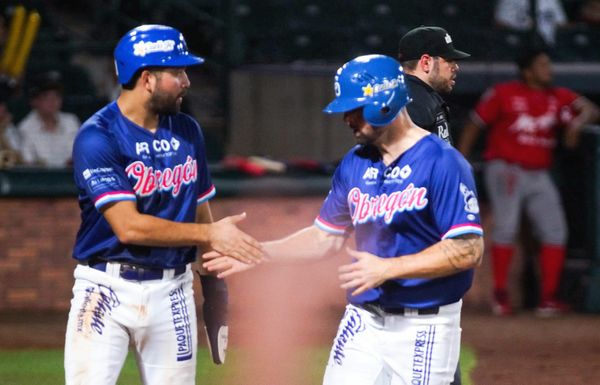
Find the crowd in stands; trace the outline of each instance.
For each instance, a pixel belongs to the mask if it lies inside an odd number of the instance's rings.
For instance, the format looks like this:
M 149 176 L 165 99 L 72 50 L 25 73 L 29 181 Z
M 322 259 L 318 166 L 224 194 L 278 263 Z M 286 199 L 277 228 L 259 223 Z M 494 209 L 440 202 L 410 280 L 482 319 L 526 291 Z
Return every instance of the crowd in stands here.
M 59 73 L 53 71 L 40 75 L 27 90 L 27 98 L 31 109 L 27 115 L 16 124 L 7 106 L 7 102 L 10 97 L 10 90 L 4 85 L 4 91 L 0 91 L 0 150 L 2 155 L 0 159 L 0 167 L 19 165 L 53 168 L 62 168 L 69 167 L 71 162 L 71 149 L 74 138 L 80 125 L 80 120 L 75 114 L 62 111 L 63 99 L 63 85 Z

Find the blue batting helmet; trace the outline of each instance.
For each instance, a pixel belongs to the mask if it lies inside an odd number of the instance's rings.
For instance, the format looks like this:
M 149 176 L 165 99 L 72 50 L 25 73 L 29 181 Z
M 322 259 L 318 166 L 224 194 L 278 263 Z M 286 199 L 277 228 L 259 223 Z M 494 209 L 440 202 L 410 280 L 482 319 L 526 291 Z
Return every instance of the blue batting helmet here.
M 115 64 L 119 82 L 126 85 L 137 71 L 141 68 L 152 66 L 169 67 L 184 67 L 203 63 L 205 59 L 190 54 L 183 36 L 179 31 L 171 27 L 162 25 L 143 25 L 135 28 L 126 33 L 119 41 L 114 51 Z
M 403 69 L 399 62 L 390 57 L 382 55 L 365 55 L 356 58 L 348 62 L 337 70 L 334 87 L 336 97 L 323 111 L 327 113 L 338 113 L 350 111 L 364 106 L 363 117 L 371 126 L 385 126 L 394 120 L 400 111 L 410 100 L 405 82 Z

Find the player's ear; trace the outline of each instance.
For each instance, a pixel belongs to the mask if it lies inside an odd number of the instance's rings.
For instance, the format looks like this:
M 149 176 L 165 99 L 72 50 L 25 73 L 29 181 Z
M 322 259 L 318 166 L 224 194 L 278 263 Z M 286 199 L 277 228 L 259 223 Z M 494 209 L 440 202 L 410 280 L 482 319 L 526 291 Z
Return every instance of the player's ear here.
M 151 70 L 145 69 L 140 73 L 139 81 L 148 92 L 152 92 L 154 90 L 156 82 L 158 78 L 156 72 Z
M 418 64 L 418 65 L 425 73 L 429 73 L 432 67 L 432 63 L 433 59 L 430 55 L 426 54 L 423 54 L 420 58 Z

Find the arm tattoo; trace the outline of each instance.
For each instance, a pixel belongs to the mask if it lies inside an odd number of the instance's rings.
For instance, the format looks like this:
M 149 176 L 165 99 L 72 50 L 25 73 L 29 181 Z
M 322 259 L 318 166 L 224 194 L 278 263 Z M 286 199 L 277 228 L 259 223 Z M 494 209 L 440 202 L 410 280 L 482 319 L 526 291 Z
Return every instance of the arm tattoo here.
M 483 254 L 483 243 L 480 236 L 473 234 L 468 234 L 450 239 L 446 242 L 442 242 L 442 251 L 447 258 L 450 264 L 458 271 L 460 271 L 479 265 Z

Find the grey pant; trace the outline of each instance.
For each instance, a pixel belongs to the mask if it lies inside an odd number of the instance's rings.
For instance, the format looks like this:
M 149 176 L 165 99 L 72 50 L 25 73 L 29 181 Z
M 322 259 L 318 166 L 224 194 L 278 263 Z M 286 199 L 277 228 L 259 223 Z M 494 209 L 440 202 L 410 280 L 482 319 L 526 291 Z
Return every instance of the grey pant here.
M 521 219 L 521 212 L 525 212 L 533 227 L 534 235 L 542 244 L 565 245 L 567 238 L 567 229 L 564 211 L 559 193 L 547 170 L 528 170 L 501 160 L 494 160 L 486 163 L 484 173 L 486 187 L 493 211 L 494 227 L 492 234 L 492 238 L 495 243 L 508 245 L 514 242 Z

